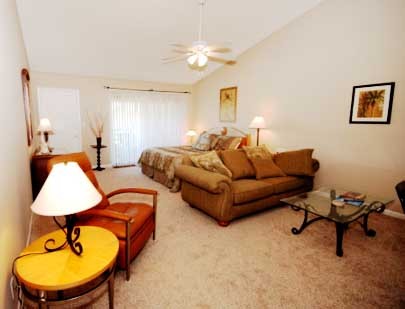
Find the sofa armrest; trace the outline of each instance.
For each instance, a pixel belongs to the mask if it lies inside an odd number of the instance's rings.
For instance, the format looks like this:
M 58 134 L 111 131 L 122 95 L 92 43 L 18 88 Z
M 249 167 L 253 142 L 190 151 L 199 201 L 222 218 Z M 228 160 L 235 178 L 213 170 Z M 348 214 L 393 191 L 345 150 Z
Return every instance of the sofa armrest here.
M 319 170 L 320 166 L 320 162 L 316 159 L 313 158 L 312 161 L 312 167 L 314 175 L 316 171 L 317 172 Z
M 177 177 L 183 180 L 212 193 L 221 193 L 222 191 L 220 184 L 225 183 L 231 186 L 231 179 L 225 176 L 218 173 L 207 171 L 203 169 L 191 166 L 185 165 L 181 165 L 176 168 L 175 173 Z

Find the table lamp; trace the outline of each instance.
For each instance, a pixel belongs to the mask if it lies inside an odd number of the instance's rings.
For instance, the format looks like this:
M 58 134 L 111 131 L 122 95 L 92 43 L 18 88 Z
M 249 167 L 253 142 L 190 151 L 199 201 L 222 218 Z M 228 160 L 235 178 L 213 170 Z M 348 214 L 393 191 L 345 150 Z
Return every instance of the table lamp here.
M 50 252 L 63 249 L 67 244 L 76 255 L 81 255 L 83 248 L 78 239 L 80 235 L 80 228 L 75 226 L 75 214 L 93 207 L 99 203 L 102 199 L 101 195 L 90 181 L 76 162 L 64 162 L 54 165 L 40 192 L 31 207 L 32 211 L 38 215 L 47 216 L 53 216 L 56 224 L 63 230 L 66 228 L 66 241 L 58 247 L 51 248 L 49 245 L 55 245 L 55 239 L 48 239 L 44 246 L 46 250 Z M 60 224 L 54 216 L 65 216 L 65 225 Z
M 194 130 L 188 130 L 186 134 L 186 136 L 189 136 L 190 138 L 190 143 L 191 145 L 193 141 L 193 137 L 197 135 L 196 131 Z
M 50 122 L 49 119 L 45 118 L 41 118 L 39 126 L 37 130 L 38 134 L 41 136 L 40 149 L 39 153 L 42 154 L 48 154 L 51 152 L 50 148 L 48 144 L 48 139 L 50 134 L 53 134 L 53 130 Z
M 260 129 L 262 129 L 266 128 L 266 124 L 264 118 L 261 116 L 256 116 L 251 122 L 249 126 L 249 128 L 252 128 L 257 129 L 257 147 L 259 144 L 259 135 Z

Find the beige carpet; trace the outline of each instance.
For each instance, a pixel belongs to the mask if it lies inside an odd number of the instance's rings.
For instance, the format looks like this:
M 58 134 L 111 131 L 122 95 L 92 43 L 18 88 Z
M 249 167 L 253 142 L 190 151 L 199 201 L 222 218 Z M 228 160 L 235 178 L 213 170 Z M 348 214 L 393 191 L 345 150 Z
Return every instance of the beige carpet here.
M 147 245 L 131 266 L 131 280 L 126 282 L 122 271 L 117 273 L 115 291 L 115 308 L 315 308 L 405 308 L 405 221 L 381 215 L 373 214 L 370 219 L 370 227 L 377 230 L 377 236 L 373 238 L 366 237 L 358 224 L 352 224 L 344 237 L 344 257 L 340 258 L 335 255 L 335 226 L 329 222 L 320 221 L 313 224 L 300 235 L 292 235 L 291 228 L 301 224 L 303 214 L 284 207 L 274 209 L 236 221 L 226 228 L 219 227 L 214 220 L 195 209 L 188 207 L 182 200 L 179 193 L 173 194 L 166 188 L 142 175 L 137 167 L 98 171 L 97 176 L 106 192 L 119 187 L 147 187 L 159 190 L 157 226 L 157 241 L 150 240 Z M 33 233 L 35 237 L 55 228 L 52 222 L 43 217 L 35 217 Z M 90 308 L 108 308 L 108 299 L 104 293 Z

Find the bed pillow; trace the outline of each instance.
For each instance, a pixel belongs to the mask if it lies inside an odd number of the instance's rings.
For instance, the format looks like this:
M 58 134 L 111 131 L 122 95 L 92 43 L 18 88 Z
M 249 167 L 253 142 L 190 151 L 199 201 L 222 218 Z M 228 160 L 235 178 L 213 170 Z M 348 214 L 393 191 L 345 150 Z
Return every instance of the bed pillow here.
M 216 152 L 217 151 L 210 151 L 210 152 L 199 155 L 194 155 L 190 156 L 190 158 L 194 165 L 200 168 L 202 168 L 208 171 L 219 173 L 228 177 L 232 178 L 232 172 L 225 166 Z
M 233 150 L 237 149 L 242 140 L 242 138 L 240 137 L 220 136 L 218 136 L 214 144 L 213 149 L 218 150 Z
M 277 177 L 286 176 L 282 169 L 276 165 L 272 158 L 272 156 L 270 152 L 264 144 L 260 146 L 252 147 L 243 147 L 243 149 L 246 153 L 246 154 L 253 166 L 255 171 L 256 179 L 260 179 L 272 177 Z
M 274 155 L 274 161 L 287 175 L 302 176 L 313 176 L 314 172 L 312 164 L 312 157 L 313 149 L 304 149 L 300 150 L 281 152 Z
M 205 131 L 203 132 L 202 132 L 195 143 L 192 147 L 195 149 L 203 151 L 207 151 L 211 149 L 212 145 L 214 142 L 217 136 L 218 135 L 213 134 L 209 134 L 209 133 Z
M 255 177 L 255 170 L 245 153 L 241 148 L 237 150 L 229 150 L 221 151 L 220 156 L 222 160 L 225 165 L 232 173 L 232 179 L 235 180 L 243 178 Z

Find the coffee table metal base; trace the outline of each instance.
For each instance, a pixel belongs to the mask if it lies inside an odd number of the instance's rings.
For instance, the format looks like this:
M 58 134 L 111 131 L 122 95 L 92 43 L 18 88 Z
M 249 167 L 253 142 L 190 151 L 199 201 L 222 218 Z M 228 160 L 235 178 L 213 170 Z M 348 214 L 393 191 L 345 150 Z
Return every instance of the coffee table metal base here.
M 348 226 L 351 222 L 343 223 L 335 222 L 336 232 L 336 255 L 340 257 L 344 256 L 343 255 L 343 238 L 345 230 L 347 230 Z M 329 218 L 318 216 L 312 219 L 308 220 L 308 212 L 305 208 L 304 213 L 304 220 L 299 228 L 294 227 L 290 230 L 294 235 L 298 235 L 308 226 L 314 222 L 324 219 L 331 221 Z M 363 223 L 359 222 L 356 220 L 362 227 L 367 237 L 373 237 L 376 235 L 376 231 L 368 228 L 368 220 L 369 214 L 363 215 Z M 301 208 L 292 206 L 291 207 L 293 210 L 298 211 L 302 210 Z M 385 208 L 383 205 L 377 212 L 383 212 Z

